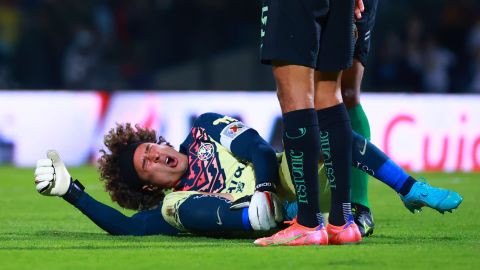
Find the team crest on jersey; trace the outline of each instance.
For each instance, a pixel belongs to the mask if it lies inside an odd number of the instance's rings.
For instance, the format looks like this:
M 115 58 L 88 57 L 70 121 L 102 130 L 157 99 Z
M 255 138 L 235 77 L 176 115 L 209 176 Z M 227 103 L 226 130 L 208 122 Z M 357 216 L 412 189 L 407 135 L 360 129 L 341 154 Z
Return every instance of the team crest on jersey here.
M 214 146 L 210 143 L 202 143 L 197 153 L 197 156 L 200 160 L 205 161 L 209 160 L 213 155 L 214 150 Z

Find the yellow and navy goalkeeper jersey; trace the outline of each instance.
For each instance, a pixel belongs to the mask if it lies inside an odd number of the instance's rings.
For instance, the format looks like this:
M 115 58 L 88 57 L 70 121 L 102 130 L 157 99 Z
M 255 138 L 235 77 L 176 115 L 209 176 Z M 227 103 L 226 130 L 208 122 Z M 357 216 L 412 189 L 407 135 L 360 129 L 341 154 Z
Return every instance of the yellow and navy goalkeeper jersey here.
M 233 118 L 215 113 L 207 113 L 201 115 L 195 122 L 188 136 L 181 145 L 179 151 L 188 156 L 189 168 L 173 192 L 168 194 L 164 199 L 162 209 L 162 215 L 169 224 L 182 231 L 187 231 L 181 223 L 179 208 L 191 195 L 197 195 L 201 192 L 212 193 L 230 193 L 235 200 L 254 193 L 256 186 L 271 182 L 276 185 L 277 196 L 282 200 L 295 200 L 295 193 L 287 164 L 285 155 L 280 156 L 280 166 L 273 148 L 261 138 L 259 134 L 253 129 L 248 127 L 241 122 Z M 320 194 L 330 191 L 326 187 L 327 182 L 323 172 L 319 172 Z M 321 198 L 329 199 L 329 196 L 321 196 Z

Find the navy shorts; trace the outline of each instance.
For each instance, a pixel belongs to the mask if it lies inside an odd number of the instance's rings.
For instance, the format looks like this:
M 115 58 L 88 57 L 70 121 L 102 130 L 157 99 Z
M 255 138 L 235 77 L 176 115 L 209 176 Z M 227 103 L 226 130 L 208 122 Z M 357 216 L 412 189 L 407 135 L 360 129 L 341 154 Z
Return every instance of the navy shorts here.
M 320 71 L 339 71 L 350 67 L 352 63 L 355 40 L 353 29 L 354 0 L 263 0 L 261 23 L 261 61 L 265 64 L 270 64 L 275 61 L 310 67 Z
M 354 58 L 359 60 L 363 66 L 366 66 L 368 56 L 370 49 L 370 43 L 372 32 L 375 22 L 378 0 L 363 0 L 365 8 L 364 12 L 362 14 L 362 18 L 355 22 L 358 33 L 358 38 L 355 44 Z

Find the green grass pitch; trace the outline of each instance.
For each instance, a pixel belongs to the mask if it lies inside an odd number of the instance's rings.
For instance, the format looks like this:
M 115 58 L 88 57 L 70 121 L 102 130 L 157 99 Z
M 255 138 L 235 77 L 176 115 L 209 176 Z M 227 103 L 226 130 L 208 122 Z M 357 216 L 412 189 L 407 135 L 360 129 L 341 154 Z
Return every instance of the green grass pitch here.
M 396 194 L 380 182 L 372 179 L 369 193 L 377 228 L 372 237 L 366 238 L 360 245 L 312 247 L 281 247 L 261 248 L 252 246 L 252 239 L 216 239 L 190 236 L 178 237 L 153 236 L 145 237 L 114 237 L 105 233 L 73 207 L 59 198 L 41 196 L 36 193 L 33 183 L 33 170 L 0 166 L 0 269 L 30 269 L 34 270 L 49 269 L 197 269 L 211 270 L 218 269 L 353 269 L 480 269 L 480 218 L 478 210 L 480 206 L 480 174 L 436 174 L 428 173 L 422 174 L 433 184 L 456 190 L 464 196 L 464 201 L 457 211 L 443 215 L 429 209 L 413 215 L 405 209 Z M 104 192 L 95 169 L 91 167 L 71 168 L 71 174 L 82 181 L 91 195 L 102 202 L 109 203 L 108 195 Z

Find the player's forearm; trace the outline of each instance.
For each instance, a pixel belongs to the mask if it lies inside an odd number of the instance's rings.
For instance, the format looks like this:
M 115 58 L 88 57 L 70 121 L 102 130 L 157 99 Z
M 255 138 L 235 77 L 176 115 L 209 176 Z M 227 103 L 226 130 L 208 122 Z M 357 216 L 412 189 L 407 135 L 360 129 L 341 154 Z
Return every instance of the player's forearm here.
M 131 217 L 127 217 L 117 210 L 98 201 L 82 190 L 76 189 L 69 192 L 63 197 L 66 200 L 78 209 L 99 227 L 110 234 L 115 235 L 135 235 L 137 236 L 163 234 L 170 235 L 176 234 L 178 231 L 165 222 L 161 214 L 160 209 L 146 211 L 140 212 Z
M 128 223 L 128 218 L 118 211 L 93 199 L 90 195 L 85 192 L 80 196 L 78 201 L 74 206 L 78 209 L 99 227 L 110 234 L 115 235 L 143 235 L 140 229 L 132 230 Z
M 275 191 L 274 185 L 278 184 L 278 163 L 274 149 L 258 135 L 256 131 L 252 130 L 248 130 L 232 144 L 232 151 L 238 156 L 243 159 L 253 163 L 256 180 L 257 189 L 265 191 Z
M 275 192 L 275 187 L 278 183 L 279 176 L 277 171 L 279 171 L 277 158 L 272 148 L 268 145 L 261 144 L 254 148 L 258 149 L 252 154 L 252 159 L 256 180 L 256 190 L 266 191 L 270 191 Z

